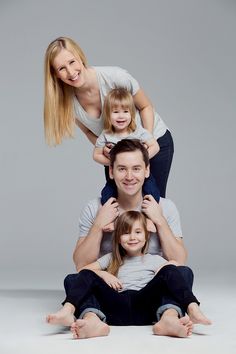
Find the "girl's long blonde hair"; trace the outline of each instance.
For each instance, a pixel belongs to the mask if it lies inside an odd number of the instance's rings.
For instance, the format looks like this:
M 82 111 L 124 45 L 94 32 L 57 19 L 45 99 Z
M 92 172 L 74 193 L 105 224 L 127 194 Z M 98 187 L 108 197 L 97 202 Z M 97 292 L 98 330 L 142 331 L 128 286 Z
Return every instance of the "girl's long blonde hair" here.
M 56 145 L 61 143 L 63 138 L 68 137 L 74 137 L 75 121 L 73 105 L 73 100 L 74 92 L 72 87 L 64 83 L 59 79 L 57 78 L 56 73 L 53 67 L 53 61 L 63 48 L 69 51 L 74 55 L 75 58 L 80 59 L 85 67 L 88 66 L 86 58 L 82 50 L 72 39 L 64 37 L 60 37 L 49 44 L 45 54 L 44 71 L 45 80 L 44 101 L 44 126 L 46 142 L 50 145 Z
M 113 89 L 109 92 L 105 98 L 104 103 L 103 109 L 104 127 L 107 133 L 111 133 L 111 134 L 115 132 L 114 128 L 112 125 L 110 117 L 113 109 L 120 106 L 124 109 L 128 109 L 131 115 L 131 121 L 128 127 L 128 129 L 129 133 L 135 131 L 136 127 L 135 116 L 136 111 L 132 95 L 131 94 L 127 89 L 123 88 L 118 88 L 118 87 Z
M 116 276 L 120 267 L 124 263 L 124 259 L 126 255 L 126 252 L 120 243 L 120 239 L 121 235 L 131 232 L 133 225 L 135 221 L 139 221 L 144 229 L 145 233 L 145 237 L 146 243 L 142 249 L 142 253 L 145 254 L 148 246 L 149 234 L 146 223 L 146 217 L 141 212 L 132 210 L 125 212 L 118 217 L 116 222 L 115 229 L 113 236 L 112 255 L 112 259 L 107 269 L 108 272 Z

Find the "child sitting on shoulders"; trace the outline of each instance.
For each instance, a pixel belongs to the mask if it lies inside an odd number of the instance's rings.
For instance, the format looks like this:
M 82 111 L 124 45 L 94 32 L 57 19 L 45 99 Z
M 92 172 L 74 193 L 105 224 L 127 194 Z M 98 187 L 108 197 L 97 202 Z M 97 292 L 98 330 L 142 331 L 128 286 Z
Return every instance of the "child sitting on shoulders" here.
M 94 149 L 93 156 L 94 160 L 103 165 L 109 166 L 110 160 L 104 153 L 104 147 L 107 146 L 112 147 L 119 141 L 123 139 L 138 139 L 144 144 L 148 151 L 149 159 L 153 157 L 158 153 L 160 149 L 159 145 L 151 133 L 140 125 L 137 125 L 135 119 L 136 111 L 133 98 L 130 92 L 123 88 L 115 88 L 109 92 L 105 99 L 103 108 L 104 130 L 98 138 Z M 150 176 L 145 180 L 143 188 L 143 194 L 146 195 L 151 194 L 158 203 L 161 196 L 158 187 L 154 178 L 150 172 Z M 107 183 L 102 192 L 101 202 L 102 206 L 110 197 L 117 197 L 116 185 L 109 178 L 106 171 Z

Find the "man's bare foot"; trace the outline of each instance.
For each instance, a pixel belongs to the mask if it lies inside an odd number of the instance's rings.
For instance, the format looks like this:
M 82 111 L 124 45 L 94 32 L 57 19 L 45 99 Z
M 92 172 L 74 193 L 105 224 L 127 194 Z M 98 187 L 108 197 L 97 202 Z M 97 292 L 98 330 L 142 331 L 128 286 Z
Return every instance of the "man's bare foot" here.
M 192 321 L 191 322 L 188 315 L 187 315 L 179 319 L 178 316 L 177 312 L 173 309 L 168 309 L 170 310 L 165 311 L 161 318 L 159 322 L 156 323 L 153 327 L 153 333 L 156 335 L 167 336 L 180 337 L 182 338 L 190 336 L 192 333 L 193 326 Z
M 195 324 L 211 325 L 209 324 L 213 323 L 201 312 L 200 308 L 197 303 L 190 303 L 187 310 L 189 316 L 191 321 Z
M 74 339 L 82 339 L 94 337 L 106 336 L 109 334 L 110 330 L 109 326 L 105 323 L 101 321 L 97 315 L 93 313 L 86 313 L 85 317 L 82 319 L 80 319 L 75 322 L 71 325 L 71 330 Z
M 65 303 L 65 304 L 62 309 L 53 314 L 49 314 L 46 318 L 46 322 L 50 324 L 56 325 L 71 326 L 74 321 L 74 313 L 75 309 L 73 305 L 69 303 Z

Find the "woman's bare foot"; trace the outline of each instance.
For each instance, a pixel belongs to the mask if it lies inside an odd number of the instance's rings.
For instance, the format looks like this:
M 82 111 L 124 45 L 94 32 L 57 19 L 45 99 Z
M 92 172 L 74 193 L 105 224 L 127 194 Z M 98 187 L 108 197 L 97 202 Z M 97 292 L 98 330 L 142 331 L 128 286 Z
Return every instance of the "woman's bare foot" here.
M 71 304 L 66 302 L 62 309 L 53 314 L 49 314 L 46 318 L 46 322 L 50 324 L 56 325 L 71 326 L 74 321 L 74 315 L 75 307 Z
M 168 309 L 170 310 L 165 311 L 160 320 L 160 321 L 156 323 L 153 327 L 153 332 L 155 335 L 168 336 L 180 337 L 182 338 L 190 336 L 192 333 L 193 326 L 192 321 L 191 322 L 188 315 L 187 315 L 179 319 L 178 316 L 177 312 L 173 309 Z
M 211 325 L 209 324 L 213 323 L 201 312 L 200 308 L 197 303 L 190 303 L 187 310 L 189 316 L 191 321 L 195 324 Z
M 94 337 L 106 336 L 109 334 L 110 330 L 109 326 L 105 323 L 101 321 L 97 315 L 93 313 L 86 313 L 83 319 L 80 319 L 75 322 L 71 325 L 71 330 L 74 339 L 82 339 Z

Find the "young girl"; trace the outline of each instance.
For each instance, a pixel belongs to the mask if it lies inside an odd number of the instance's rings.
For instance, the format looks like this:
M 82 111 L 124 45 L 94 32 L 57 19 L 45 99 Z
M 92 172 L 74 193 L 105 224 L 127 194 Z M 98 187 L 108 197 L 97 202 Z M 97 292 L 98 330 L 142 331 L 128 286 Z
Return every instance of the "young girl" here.
M 145 215 L 137 211 L 128 211 L 118 217 L 113 239 L 113 251 L 85 267 L 79 273 L 68 275 L 65 279 L 66 298 L 60 311 L 47 317 L 47 322 L 53 324 L 72 325 L 72 331 L 75 338 L 79 338 L 79 332 L 84 320 L 78 320 L 74 323 L 74 312 L 89 295 L 94 294 L 99 302 L 101 310 L 106 316 L 107 325 L 149 325 L 157 321 L 158 313 L 157 309 L 162 303 L 163 297 L 168 296 L 168 301 L 173 298 L 173 304 L 179 307 L 180 318 L 186 311 L 191 319 L 186 321 L 186 315 L 179 336 L 186 337 L 192 333 L 192 323 L 210 324 L 211 323 L 202 313 L 199 308 L 199 302 L 188 287 L 174 262 L 168 262 L 162 257 L 145 253 L 148 241 L 148 234 Z M 160 334 L 158 321 L 153 327 L 154 334 Z
M 158 153 L 160 149 L 159 145 L 150 132 L 143 128 L 141 125 L 137 126 L 135 121 L 136 117 L 136 111 L 132 95 L 124 88 L 115 88 L 108 93 L 104 101 L 103 111 L 104 125 L 104 130 L 97 139 L 93 155 L 94 160 L 108 167 L 110 161 L 109 158 L 104 155 L 104 147 L 107 146 L 112 147 L 119 141 L 123 139 L 138 139 L 146 146 L 149 155 L 149 159 L 153 158 Z M 159 202 L 160 194 L 159 190 L 157 187 L 155 179 L 151 175 L 146 180 L 143 187 L 143 195 L 152 194 L 158 203 Z M 111 197 L 116 197 L 116 187 L 112 180 L 109 179 L 107 171 L 106 170 L 107 183 L 105 187 L 102 191 L 101 203 L 103 204 Z

